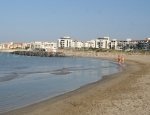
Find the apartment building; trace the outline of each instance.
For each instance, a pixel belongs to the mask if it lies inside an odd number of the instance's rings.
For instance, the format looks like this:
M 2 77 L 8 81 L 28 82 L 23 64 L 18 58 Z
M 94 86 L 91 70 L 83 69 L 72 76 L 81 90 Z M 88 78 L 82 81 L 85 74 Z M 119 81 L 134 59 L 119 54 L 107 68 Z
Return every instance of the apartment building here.
M 23 49 L 24 47 L 23 48 L 23 43 L 17 43 L 11 42 L 9 45 L 9 49 Z
M 57 43 L 53 42 L 43 42 L 42 47 L 44 49 L 48 52 L 56 52 L 57 50 Z
M 72 46 L 72 41 L 74 41 L 70 38 L 72 37 L 66 36 L 63 37 L 59 39 L 58 40 L 58 45 L 57 43 L 59 49 L 60 48 L 71 48 L 72 47 L 71 44 Z
M 110 48 L 109 44 L 110 42 L 109 37 L 105 37 L 101 38 L 97 38 L 95 41 L 95 48 L 99 48 L 108 49 Z
M 1 43 L 0 45 L 0 49 L 5 49 L 3 50 L 7 49 L 10 49 L 10 45 L 11 46 L 13 42 L 8 42 L 10 43 Z
M 84 42 L 84 47 L 87 48 L 95 48 L 96 47 L 95 40 L 92 40 Z
M 146 50 L 150 50 L 150 39 L 148 38 L 144 39 L 146 40 L 139 40 L 137 46 L 138 49 Z
M 84 42 L 76 40 L 72 40 L 71 44 L 71 48 L 83 48 L 84 46 Z
M 115 50 L 117 49 L 118 42 L 117 39 L 112 39 L 109 44 L 109 48 Z
M 30 49 L 34 50 L 35 49 L 41 49 L 42 51 L 42 49 L 48 52 L 56 52 L 57 50 L 57 43 L 53 42 L 32 42 L 30 46 Z

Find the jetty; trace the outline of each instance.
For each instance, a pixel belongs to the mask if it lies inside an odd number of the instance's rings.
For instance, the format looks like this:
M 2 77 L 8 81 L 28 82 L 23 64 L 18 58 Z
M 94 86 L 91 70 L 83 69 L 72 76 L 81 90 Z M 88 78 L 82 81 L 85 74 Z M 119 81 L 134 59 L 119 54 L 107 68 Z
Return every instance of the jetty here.
M 29 56 L 33 56 L 46 57 L 65 57 L 65 54 L 62 52 L 53 52 L 39 51 L 13 51 L 15 52 L 10 52 L 11 54 L 20 55 Z

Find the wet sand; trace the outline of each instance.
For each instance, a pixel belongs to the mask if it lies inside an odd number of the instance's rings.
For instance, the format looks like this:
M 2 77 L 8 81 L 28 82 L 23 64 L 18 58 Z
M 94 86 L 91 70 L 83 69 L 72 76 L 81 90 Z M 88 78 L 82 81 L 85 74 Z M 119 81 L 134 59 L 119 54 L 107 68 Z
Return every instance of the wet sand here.
M 95 83 L 90 84 L 83 87 L 72 92 L 67 93 L 63 95 L 35 104 L 19 109 L 5 113 L 2 114 L 5 115 L 149 115 L 150 113 L 150 60 L 150 56 L 148 55 L 127 55 L 125 56 L 127 67 L 123 69 L 125 70 L 123 72 L 111 75 L 108 77 L 107 75 L 102 81 L 98 81 Z M 117 56 L 115 55 L 110 55 L 112 56 L 106 55 L 100 56 L 100 54 L 99 54 L 94 57 L 101 58 L 113 59 Z M 87 55 L 90 57 L 92 56 Z

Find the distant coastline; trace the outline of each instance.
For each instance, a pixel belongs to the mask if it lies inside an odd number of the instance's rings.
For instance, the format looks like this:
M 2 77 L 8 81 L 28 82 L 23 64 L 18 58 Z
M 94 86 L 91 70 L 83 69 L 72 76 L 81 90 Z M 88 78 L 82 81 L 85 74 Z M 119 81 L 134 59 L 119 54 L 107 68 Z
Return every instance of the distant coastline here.
M 17 49 L 0 49 L 0 52 L 7 52 L 8 53 L 16 51 L 25 51 L 27 50 Z
M 18 55 L 30 56 L 34 56 L 47 57 L 65 57 L 65 54 L 62 52 L 52 52 L 38 51 L 14 51 L 9 53 L 13 54 Z

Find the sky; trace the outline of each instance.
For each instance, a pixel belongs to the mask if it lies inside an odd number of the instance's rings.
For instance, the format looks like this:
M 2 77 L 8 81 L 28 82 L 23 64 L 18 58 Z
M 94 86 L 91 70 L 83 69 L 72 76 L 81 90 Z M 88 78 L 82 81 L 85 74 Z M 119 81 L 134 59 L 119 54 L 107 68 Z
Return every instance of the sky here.
M 65 36 L 69 36 L 75 39 L 84 41 L 98 38 L 99 37 L 109 36 L 112 39 L 118 39 L 123 40 L 127 38 L 136 39 L 144 39 L 150 36 L 150 0 L 0 0 L 0 42 L 7 42 L 11 41 L 18 42 L 41 41 L 55 41 L 61 37 Z

